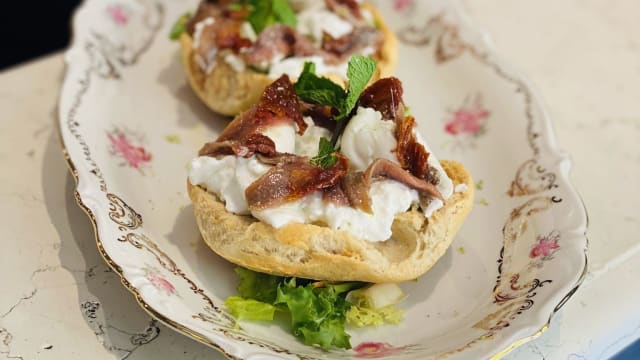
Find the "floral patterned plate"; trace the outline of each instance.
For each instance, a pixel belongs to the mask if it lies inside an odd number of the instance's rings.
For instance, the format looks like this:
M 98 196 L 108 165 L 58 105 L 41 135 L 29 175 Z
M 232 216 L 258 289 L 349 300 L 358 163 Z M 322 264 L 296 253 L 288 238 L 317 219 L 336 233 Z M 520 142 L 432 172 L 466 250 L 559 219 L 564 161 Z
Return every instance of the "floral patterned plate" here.
M 353 349 L 327 352 L 301 344 L 281 326 L 234 322 L 222 305 L 225 298 L 233 294 L 236 281 L 232 266 L 213 254 L 200 239 L 185 188 L 186 165 L 200 147 L 223 128 L 228 120 L 214 116 L 200 104 L 186 83 L 179 60 L 178 44 L 170 42 L 167 36 L 172 22 L 188 9 L 193 9 L 197 1 L 141 0 L 87 0 L 74 17 L 75 38 L 66 58 L 68 66 L 60 101 L 60 130 L 68 160 L 77 182 L 77 200 L 94 222 L 99 250 L 146 311 L 178 331 L 214 347 L 232 358 L 264 359 L 281 358 L 431 358 L 472 359 L 497 357 L 546 330 L 550 317 L 565 303 L 581 283 L 586 267 L 586 213 L 577 194 L 568 181 L 569 159 L 558 149 L 549 120 L 529 84 L 500 61 L 479 31 L 475 30 L 456 3 L 449 0 L 403 1 L 377 1 L 400 39 L 398 78 L 404 81 L 406 100 L 438 156 L 463 161 L 477 181 L 477 204 L 448 252 L 426 276 L 401 285 L 409 296 L 403 304 L 407 317 L 401 325 L 351 331 Z

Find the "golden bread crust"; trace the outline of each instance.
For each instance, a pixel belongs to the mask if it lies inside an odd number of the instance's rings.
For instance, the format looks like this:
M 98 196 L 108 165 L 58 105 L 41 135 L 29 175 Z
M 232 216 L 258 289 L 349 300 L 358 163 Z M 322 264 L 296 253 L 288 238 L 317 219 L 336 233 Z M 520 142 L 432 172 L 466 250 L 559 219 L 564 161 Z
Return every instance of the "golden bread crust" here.
M 192 39 L 187 33 L 183 33 L 180 38 L 182 62 L 191 87 L 197 95 L 211 110 L 224 115 L 236 115 L 258 102 L 265 87 L 274 81 L 265 74 L 254 71 L 248 68 L 241 72 L 237 72 L 225 61 L 218 58 L 216 65 L 209 73 L 204 73 L 195 58 L 192 43 Z M 392 76 L 395 72 L 397 60 L 397 38 L 384 22 L 376 8 L 368 4 L 362 4 L 363 8 L 370 10 L 377 24 L 385 36 L 385 41 L 378 54 L 373 56 L 379 64 L 372 81 L 385 77 Z M 345 83 L 340 77 L 328 75 L 330 79 L 339 83 Z
M 392 237 L 384 242 L 371 242 L 356 238 L 347 232 L 313 224 L 292 223 L 277 229 L 250 216 L 242 216 L 227 212 L 224 203 L 215 195 L 198 186 L 188 185 L 188 192 L 193 203 L 196 220 L 205 242 L 219 255 L 231 262 L 256 271 L 273 274 L 334 281 L 397 282 L 414 279 L 428 271 L 446 251 L 472 207 L 474 195 L 474 182 L 462 164 L 452 161 L 442 161 L 443 167 L 455 185 L 466 184 L 467 188 L 464 192 L 456 192 L 446 201 L 445 206 L 426 219 L 420 210 L 415 209 L 396 215 L 392 227 Z

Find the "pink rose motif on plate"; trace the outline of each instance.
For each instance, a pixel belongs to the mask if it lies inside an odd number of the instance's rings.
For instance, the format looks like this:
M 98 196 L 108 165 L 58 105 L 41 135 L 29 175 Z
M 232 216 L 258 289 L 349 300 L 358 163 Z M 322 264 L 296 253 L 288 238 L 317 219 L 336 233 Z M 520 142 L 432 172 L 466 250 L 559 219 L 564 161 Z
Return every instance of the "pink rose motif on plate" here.
M 116 129 L 107 133 L 111 146 L 110 151 L 112 155 L 122 158 L 124 161 L 123 166 L 128 166 L 136 169 L 140 169 L 152 160 L 152 155 L 142 146 L 134 145 L 133 141 L 141 141 L 140 137 L 134 135 L 129 131 L 118 129 Z
M 446 121 L 444 129 L 446 133 L 456 136 L 466 134 L 476 137 L 482 135 L 486 130 L 486 122 L 490 114 L 488 110 L 483 107 L 481 96 L 478 94 L 472 98 L 467 96 L 459 109 L 451 112 L 451 116 Z
M 394 0 L 394 9 L 399 12 L 402 12 L 411 8 L 415 5 L 414 0 Z
M 454 139 L 443 144 L 444 147 L 464 149 L 468 147 L 475 148 L 475 140 L 487 132 L 487 122 L 491 112 L 485 108 L 482 103 L 482 98 L 480 94 L 472 96 L 467 96 L 460 107 L 455 110 L 450 110 L 449 114 L 445 120 L 444 129 L 445 133 L 452 136 Z
M 168 295 L 175 295 L 176 291 L 175 287 L 167 280 L 159 274 L 158 270 L 152 267 L 147 266 L 145 269 L 145 276 L 150 283 L 158 290 Z
M 122 5 L 117 4 L 113 4 L 107 8 L 107 12 L 112 21 L 118 25 L 126 25 L 129 21 L 129 14 Z
M 560 235 L 558 231 L 553 231 L 545 236 L 538 236 L 536 243 L 532 247 L 529 253 L 529 257 L 532 259 L 536 259 L 539 258 L 544 261 L 552 259 L 554 254 L 560 247 L 559 243 Z
M 363 342 L 358 345 L 353 349 L 356 353 L 356 358 L 378 358 L 388 356 L 405 350 L 409 346 L 395 347 L 389 343 L 377 342 Z

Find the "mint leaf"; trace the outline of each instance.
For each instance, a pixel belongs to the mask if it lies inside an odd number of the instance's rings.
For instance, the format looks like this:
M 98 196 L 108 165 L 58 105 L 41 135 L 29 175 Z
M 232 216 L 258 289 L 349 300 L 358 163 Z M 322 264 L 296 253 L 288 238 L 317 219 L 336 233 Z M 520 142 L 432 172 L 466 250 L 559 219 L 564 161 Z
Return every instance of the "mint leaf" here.
M 269 321 L 273 320 L 276 307 L 270 304 L 252 299 L 246 299 L 236 296 L 232 296 L 226 299 L 225 304 L 230 310 L 233 316 L 239 320 Z
M 346 118 L 351 112 L 355 106 L 361 94 L 372 77 L 376 68 L 376 63 L 374 59 L 360 55 L 354 55 L 349 59 L 347 74 L 349 80 L 347 96 L 342 109 L 339 120 Z
M 295 27 L 297 23 L 296 15 L 290 6 L 288 0 L 249 0 L 248 3 L 251 9 L 247 19 L 257 34 L 263 31 L 268 26 L 274 23 L 279 22 L 291 27 Z
M 339 113 L 335 118 L 338 121 L 344 120 L 349 116 L 356 104 L 361 94 L 372 77 L 376 68 L 376 62 L 372 58 L 359 55 L 354 55 L 349 59 L 347 74 L 349 81 L 347 93 L 338 85 L 326 78 L 315 75 L 315 64 L 308 62 L 305 63 L 303 70 L 294 86 L 297 94 L 302 100 L 319 104 L 332 106 L 337 109 Z
M 333 118 L 339 122 L 330 141 L 326 139 L 320 139 L 318 154 L 310 160 L 312 164 L 326 168 L 333 166 L 337 161 L 334 151 L 335 144 L 346 125 L 345 119 L 349 117 L 358 100 L 374 73 L 376 68 L 376 62 L 371 58 L 359 55 L 354 55 L 349 60 L 347 73 L 349 80 L 347 92 L 327 78 L 319 77 L 315 74 L 315 65 L 310 62 L 305 62 L 303 70 L 294 86 L 295 91 L 300 98 L 305 101 L 334 107 L 339 113 Z
M 172 40 L 178 40 L 180 37 L 182 33 L 186 31 L 186 25 L 189 20 L 192 16 L 192 15 L 189 11 L 178 18 L 172 27 L 170 32 L 169 37 Z
M 310 160 L 311 164 L 327 169 L 330 168 L 336 164 L 338 159 L 334 151 L 334 147 L 330 140 L 322 136 L 319 141 L 319 147 L 318 154 Z
M 337 109 L 342 108 L 346 95 L 345 91 L 338 85 L 326 78 L 322 77 L 318 77 L 315 73 L 315 64 L 312 62 L 305 62 L 302 72 L 294 85 L 294 88 L 297 94 L 302 100 L 313 103 L 331 106 Z
M 272 6 L 272 10 L 275 17 L 277 21 L 291 27 L 295 28 L 297 24 L 296 16 L 288 1 L 289 0 L 273 0 Z
M 257 272 L 241 267 L 236 267 L 235 271 L 239 278 L 239 283 L 237 289 L 241 297 L 268 303 L 272 303 L 276 298 L 278 285 L 282 282 L 283 278 L 276 276 Z
M 261 32 L 269 25 L 275 22 L 275 20 L 272 15 L 272 2 L 264 0 L 253 0 L 249 2 L 251 9 L 247 19 L 250 24 L 253 28 L 257 35 Z

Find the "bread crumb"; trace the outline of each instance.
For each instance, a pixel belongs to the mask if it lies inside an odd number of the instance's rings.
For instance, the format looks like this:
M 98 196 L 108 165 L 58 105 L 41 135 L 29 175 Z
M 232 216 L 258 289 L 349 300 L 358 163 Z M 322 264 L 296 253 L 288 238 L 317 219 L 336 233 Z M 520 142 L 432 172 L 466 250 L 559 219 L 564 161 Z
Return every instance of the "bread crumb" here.
M 179 136 L 175 134 L 172 134 L 165 136 L 165 140 L 170 143 L 176 144 L 180 144 L 181 142 L 181 140 Z

